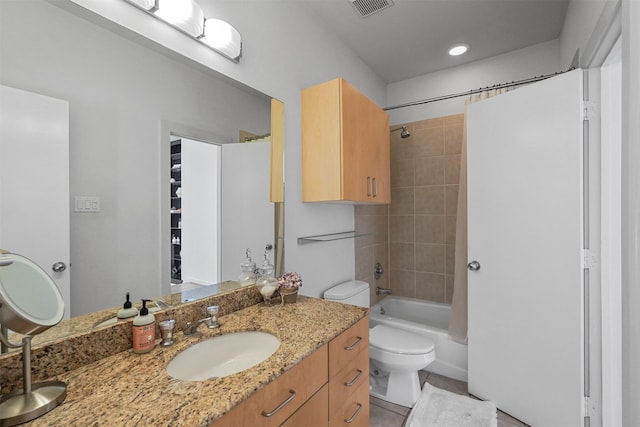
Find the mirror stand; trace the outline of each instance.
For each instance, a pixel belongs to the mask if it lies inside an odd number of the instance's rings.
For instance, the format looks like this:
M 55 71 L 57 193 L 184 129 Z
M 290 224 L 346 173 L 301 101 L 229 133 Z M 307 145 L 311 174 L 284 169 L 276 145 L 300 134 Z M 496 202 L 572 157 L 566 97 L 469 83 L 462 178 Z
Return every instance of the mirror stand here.
M 66 384 L 59 381 L 50 381 L 31 385 L 31 336 L 25 336 L 22 340 L 22 344 L 13 344 L 8 341 L 7 327 L 0 325 L 0 338 L 3 348 L 22 348 L 23 372 L 23 391 L 18 390 L 0 399 L 0 426 L 11 426 L 32 420 L 48 412 L 60 404 L 66 398 Z

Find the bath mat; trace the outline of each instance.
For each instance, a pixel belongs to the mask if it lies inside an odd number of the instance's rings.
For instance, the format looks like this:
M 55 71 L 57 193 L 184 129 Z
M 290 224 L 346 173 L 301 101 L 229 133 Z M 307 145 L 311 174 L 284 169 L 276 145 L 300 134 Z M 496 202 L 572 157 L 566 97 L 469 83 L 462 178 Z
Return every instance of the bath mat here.
M 494 403 L 477 400 L 434 387 L 428 383 L 425 383 L 420 396 L 414 407 L 411 411 L 407 420 L 406 427 L 497 427 L 497 410 Z

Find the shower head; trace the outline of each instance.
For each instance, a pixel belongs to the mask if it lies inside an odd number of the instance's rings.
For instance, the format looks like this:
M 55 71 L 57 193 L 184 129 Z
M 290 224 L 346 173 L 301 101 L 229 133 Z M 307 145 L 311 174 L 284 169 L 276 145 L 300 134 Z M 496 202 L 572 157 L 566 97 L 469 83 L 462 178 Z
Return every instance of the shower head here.
M 407 126 L 405 125 L 395 129 L 393 129 L 389 132 L 393 132 L 399 130 L 401 130 L 402 131 L 400 135 L 401 138 L 403 139 L 407 138 L 411 136 L 410 132 L 407 130 Z

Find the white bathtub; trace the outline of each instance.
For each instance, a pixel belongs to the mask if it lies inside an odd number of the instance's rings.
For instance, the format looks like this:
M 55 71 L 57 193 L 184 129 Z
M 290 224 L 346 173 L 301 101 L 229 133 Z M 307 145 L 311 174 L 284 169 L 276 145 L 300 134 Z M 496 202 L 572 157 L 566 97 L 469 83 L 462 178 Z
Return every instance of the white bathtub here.
M 380 324 L 391 326 L 427 336 L 435 343 L 436 360 L 428 366 L 426 370 L 452 378 L 467 382 L 467 346 L 448 339 L 448 327 L 450 312 L 450 305 L 405 297 L 393 296 L 388 296 L 378 303 L 372 306 L 369 319 L 370 327 Z

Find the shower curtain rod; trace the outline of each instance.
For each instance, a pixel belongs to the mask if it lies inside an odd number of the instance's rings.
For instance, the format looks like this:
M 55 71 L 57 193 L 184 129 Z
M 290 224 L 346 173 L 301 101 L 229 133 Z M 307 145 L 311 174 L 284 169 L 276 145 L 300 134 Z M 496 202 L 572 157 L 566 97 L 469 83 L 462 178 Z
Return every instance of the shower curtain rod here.
M 512 87 L 535 82 L 559 75 L 574 70 L 576 67 L 572 67 L 567 70 L 525 79 L 508 83 L 504 83 L 459 93 L 439 96 L 409 103 L 400 104 L 382 109 L 386 111 L 429 103 L 466 96 L 468 96 L 490 90 Z

